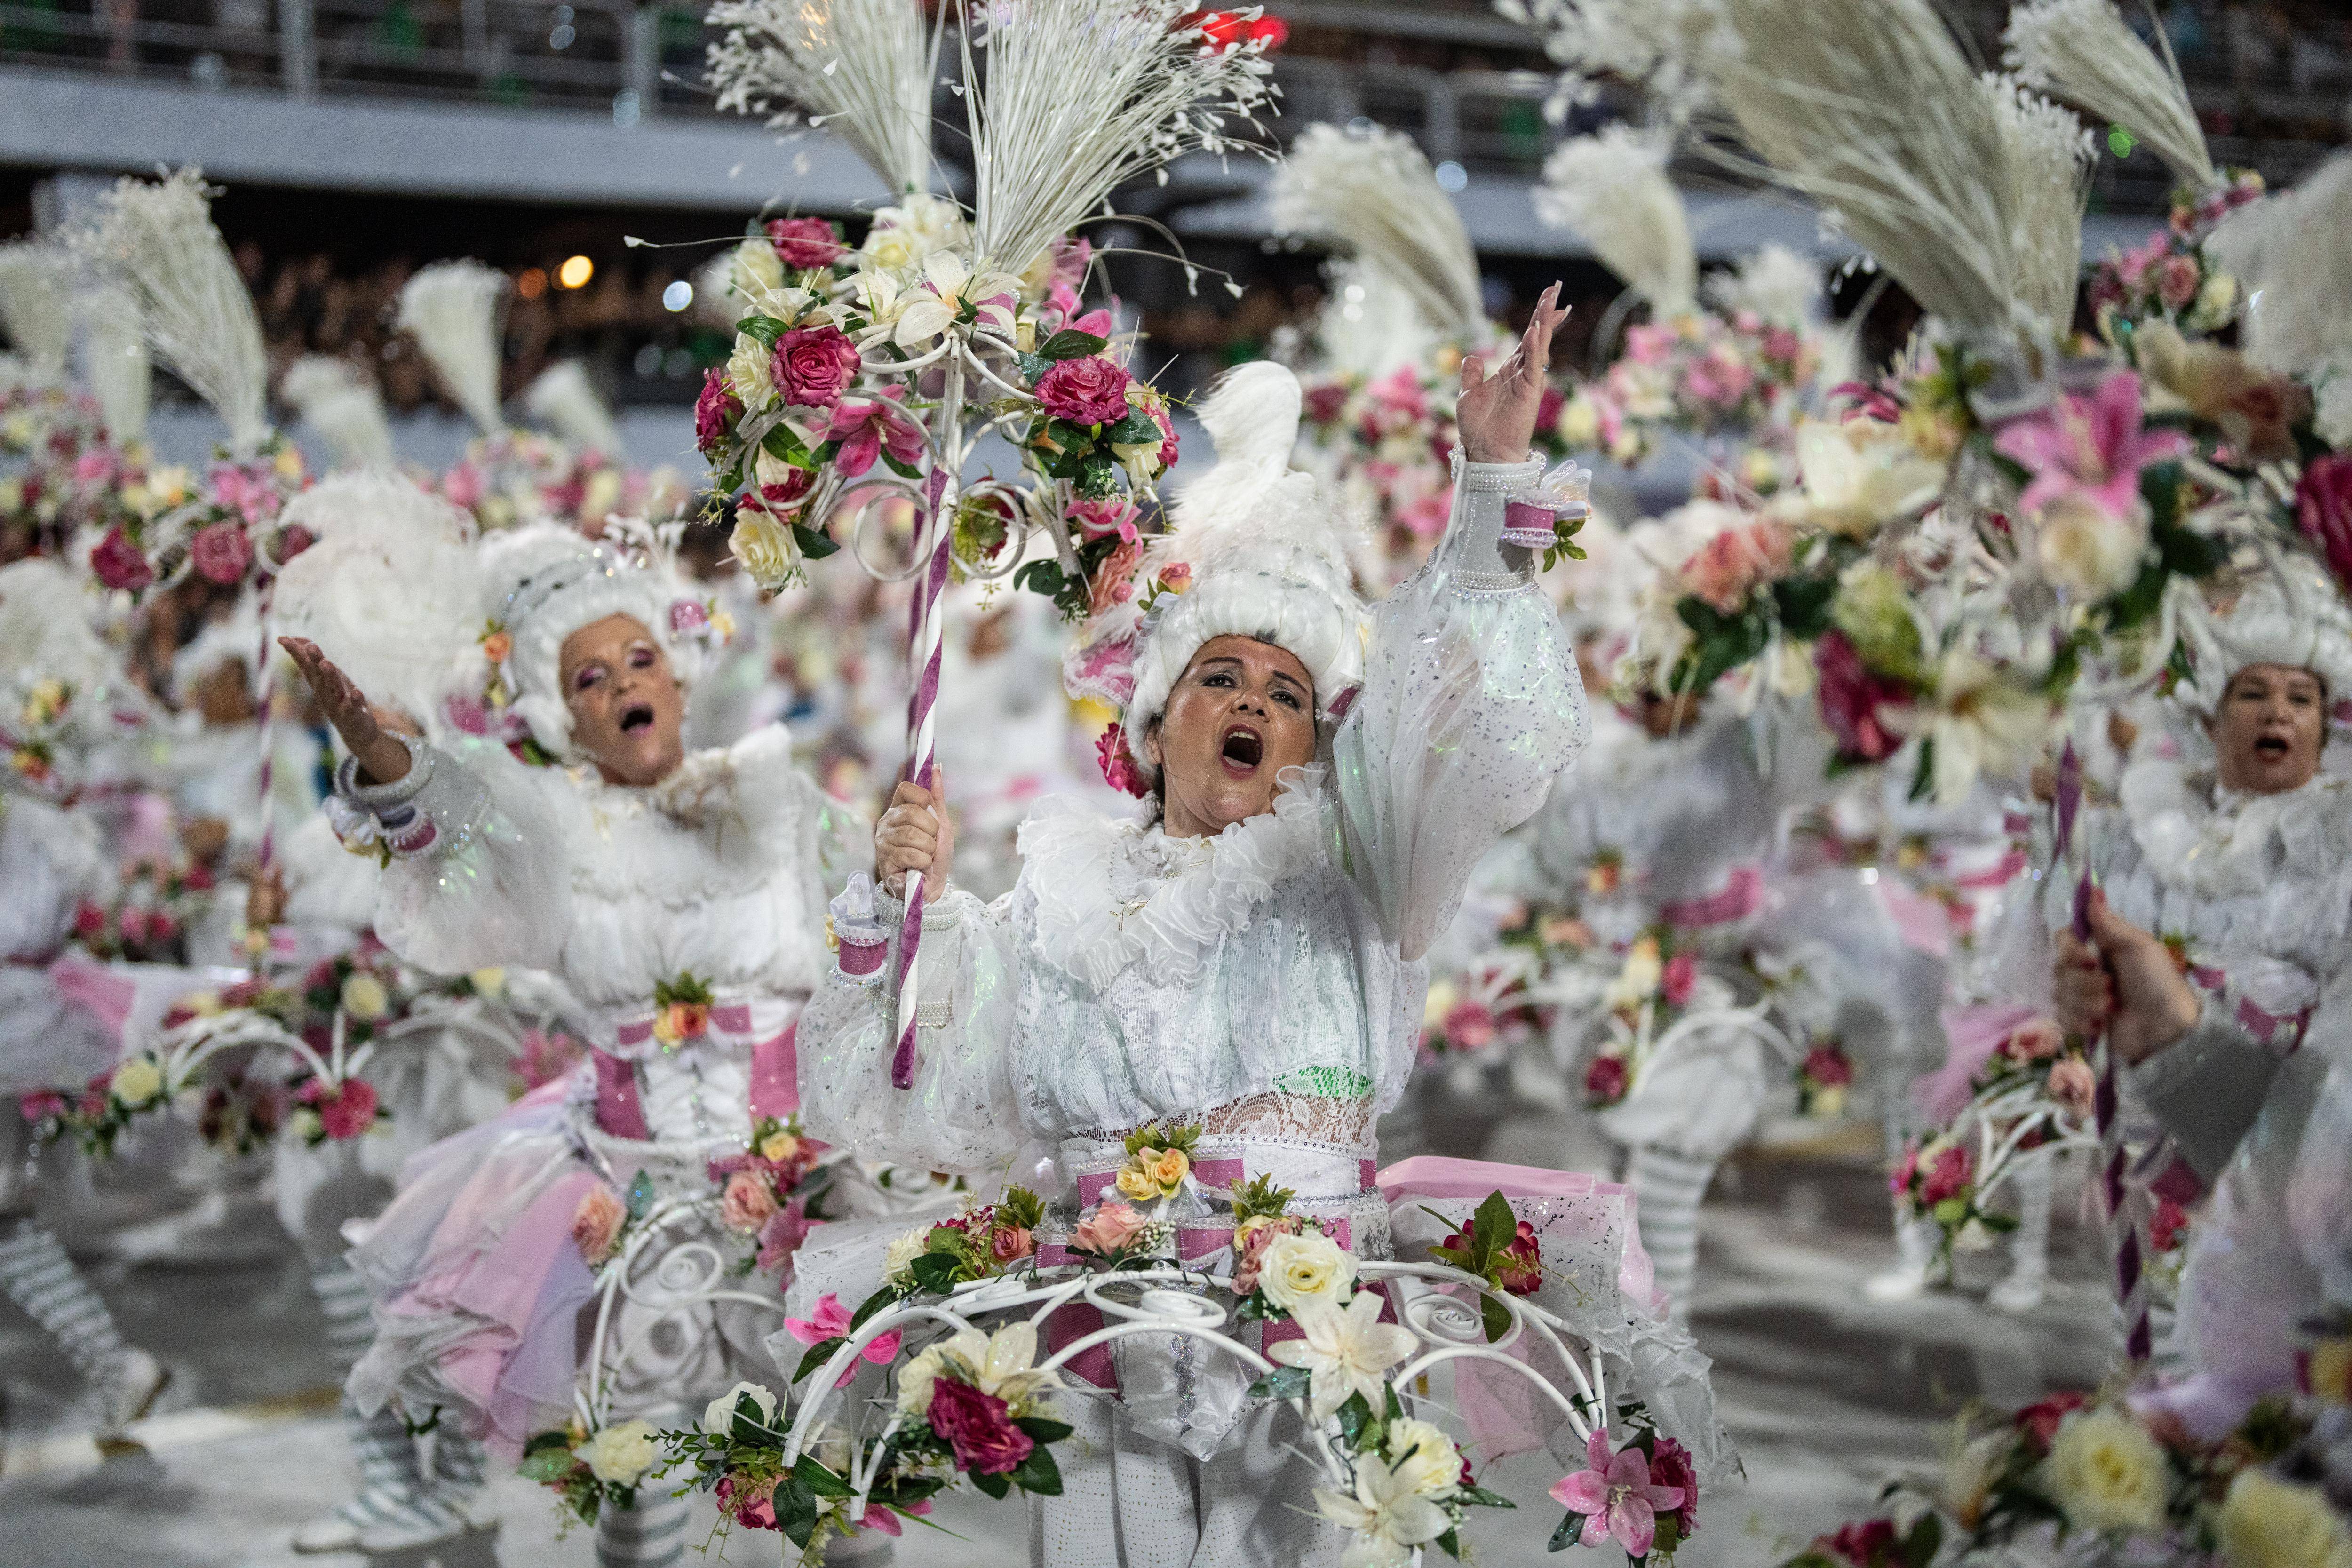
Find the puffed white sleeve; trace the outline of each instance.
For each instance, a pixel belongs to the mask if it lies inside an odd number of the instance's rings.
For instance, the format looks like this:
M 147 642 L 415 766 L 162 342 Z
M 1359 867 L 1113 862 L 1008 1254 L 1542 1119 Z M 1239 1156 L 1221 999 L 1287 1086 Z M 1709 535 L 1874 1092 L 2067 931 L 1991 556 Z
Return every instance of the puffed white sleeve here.
M 1504 541 L 1507 507 L 1540 493 L 1541 461 L 1509 466 L 1465 463 L 1457 449 L 1452 521 L 1446 534 L 1424 566 L 1372 612 L 1364 681 L 1334 741 L 1334 783 L 1347 868 L 1408 961 L 1421 957 L 1451 920 L 1475 864 L 1503 834 L 1535 813 L 1586 742 L 1588 725 L 1580 678 L 1553 605 L 1536 584 L 1529 551 Z
M 905 910 L 860 871 L 831 908 L 839 959 L 801 1016 L 795 1040 L 803 1120 L 812 1135 L 868 1159 L 912 1168 L 973 1175 L 1003 1169 L 1022 1135 L 1011 1068 L 1017 976 L 1016 904 L 1029 896 L 1020 888 L 991 905 L 952 887 L 925 911 L 919 952 L 916 1056 L 911 1087 L 895 1088 L 891 1075 L 898 1041 L 898 936 Z
M 403 737 L 412 754 L 408 773 L 388 784 L 362 784 L 349 758 L 338 772 L 339 828 L 372 834 L 386 857 L 376 900 L 375 927 L 379 938 L 404 960 L 434 973 L 462 973 L 489 965 L 555 969 L 570 921 L 570 853 L 549 792 L 565 785 L 559 777 L 541 778 L 495 746 L 476 743 L 446 749 Z

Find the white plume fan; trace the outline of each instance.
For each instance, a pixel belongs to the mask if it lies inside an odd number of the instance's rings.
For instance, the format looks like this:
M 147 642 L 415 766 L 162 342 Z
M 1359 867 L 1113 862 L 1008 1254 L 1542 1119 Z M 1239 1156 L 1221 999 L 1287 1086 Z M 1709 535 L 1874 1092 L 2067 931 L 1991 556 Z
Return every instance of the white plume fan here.
M 386 408 L 377 389 L 341 359 L 315 354 L 299 357 L 280 377 L 279 394 L 334 449 L 337 468 L 391 470 L 397 465 L 394 439 Z
M 2026 0 L 2012 11 L 2003 34 L 2005 65 L 2030 86 L 2083 108 L 2098 119 L 2117 124 L 2147 144 L 2182 180 L 2202 191 L 2221 183 L 2193 105 L 2168 47 L 2162 58 L 2131 30 L 2110 0 Z
M 1276 170 L 1267 194 L 1275 232 L 1339 244 L 1366 267 L 1379 270 L 1415 302 L 1431 331 L 1454 343 L 1478 344 L 1488 335 L 1475 249 L 1450 196 L 1439 186 L 1426 157 L 1408 136 L 1383 128 L 1347 129 L 1319 122 L 1305 129 Z
M 2071 327 L 2081 268 L 2082 221 L 2095 158 L 2092 139 L 2074 113 L 2029 90 L 2014 79 L 1989 72 L 1980 79 L 2009 148 L 2008 166 L 2013 187 L 2017 231 L 2013 244 L 2017 299 L 2057 337 Z
M 2352 153 L 2338 153 L 2295 186 L 2242 208 L 2223 221 L 2205 241 L 2211 260 L 2237 278 L 2250 297 L 2244 329 L 2245 348 L 2254 361 L 2278 373 L 2308 374 L 2328 363 L 2352 356 Z
M 504 430 L 499 392 L 502 358 L 499 319 L 507 279 L 504 274 L 476 260 L 465 259 L 436 263 L 419 269 L 402 289 L 396 324 L 411 334 L 446 393 L 487 436 Z
M 939 44 L 936 36 L 927 37 L 925 16 L 916 0 L 720 0 L 705 20 L 725 35 L 708 49 L 708 69 L 719 110 L 762 116 L 771 129 L 787 130 L 804 122 L 842 137 L 896 195 L 922 190 L 929 184 L 932 84 Z
M 563 441 L 576 451 L 595 453 L 615 465 L 625 461 L 625 447 L 614 418 L 579 359 L 561 361 L 536 378 L 523 393 L 523 404 L 531 416 L 550 426 Z
M 69 243 L 108 279 L 120 283 L 137 303 L 138 318 L 150 352 L 211 406 L 228 426 L 230 451 L 239 458 L 252 458 L 268 438 L 266 357 L 257 316 L 243 279 L 209 215 L 209 194 L 199 170 L 187 167 L 152 184 L 125 178 L 100 198 L 89 218 L 72 231 Z
M 271 597 L 270 635 L 303 637 L 316 642 L 370 696 L 433 728 L 482 626 L 479 569 L 471 550 L 472 522 L 462 511 L 395 473 L 355 471 L 332 475 L 287 503 L 284 523 L 309 529 L 316 540 L 281 569 Z
M 1542 181 L 1530 193 L 1537 214 L 1547 225 L 1571 229 L 1591 244 L 1600 259 L 1663 316 L 1688 310 L 1693 305 L 1699 269 L 1682 195 L 1666 173 L 1672 149 L 1668 138 L 1620 122 L 1561 143 L 1546 161 Z
M 1761 247 L 1730 270 L 1713 275 L 1706 280 L 1705 290 L 1711 303 L 1726 312 L 1749 311 L 1767 322 L 1797 329 L 1815 323 L 1822 317 L 1824 295 L 1821 267 L 1813 260 L 1774 241 Z
M 1547 105 L 1547 114 L 1557 122 L 1570 103 L 1596 101 L 1605 81 L 1639 82 L 1675 123 L 1685 122 L 1707 102 L 1707 81 L 1697 66 L 1710 51 L 1717 23 L 1709 0 L 1496 0 L 1496 10 L 1542 37 L 1547 54 L 1562 68 L 1559 89 Z
M 80 360 L 82 374 L 100 409 L 110 441 L 121 446 L 143 440 L 152 401 L 152 368 L 134 297 L 117 284 L 104 283 L 80 292 L 76 309 L 81 324 Z
M 69 346 L 71 318 L 68 306 L 72 266 L 70 254 L 53 241 L 28 239 L 0 244 L 0 321 L 35 378 L 53 384 L 63 380 Z
M 1428 363 L 1438 345 L 1436 336 L 1412 295 L 1386 271 L 1356 258 L 1333 260 L 1325 269 L 1328 294 L 1316 320 L 1314 341 L 1330 368 L 1370 380 L 1384 377 L 1402 366 Z

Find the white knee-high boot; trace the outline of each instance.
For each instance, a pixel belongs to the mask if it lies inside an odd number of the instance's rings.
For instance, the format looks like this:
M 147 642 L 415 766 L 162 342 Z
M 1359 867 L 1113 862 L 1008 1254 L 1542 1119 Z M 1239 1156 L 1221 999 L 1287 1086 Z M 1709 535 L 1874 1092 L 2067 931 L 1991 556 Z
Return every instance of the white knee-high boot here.
M 0 1239 L 0 1289 L 56 1342 L 88 1384 L 100 1438 L 108 1438 L 144 1414 L 166 1381 L 163 1370 L 146 1352 L 126 1347 L 110 1309 L 75 1266 L 54 1234 L 31 1218 L 24 1218 Z
M 1643 1145 L 1633 1151 L 1627 1178 L 1637 1197 L 1640 1237 L 1654 1264 L 1656 1285 L 1669 1295 L 1675 1321 L 1688 1320 L 1697 1262 L 1699 1206 L 1719 1162 L 1684 1155 L 1656 1145 Z
M 2054 1184 L 2054 1158 L 2047 1155 L 2024 1161 L 2008 1182 L 2019 1225 L 2009 1236 L 2011 1272 L 1989 1293 L 1988 1305 L 2005 1313 L 2024 1313 L 2035 1310 L 2046 1300 L 2049 1277 L 2049 1248 Z
M 604 1508 L 597 1517 L 595 1547 L 598 1568 L 677 1568 L 684 1554 L 689 1504 L 687 1499 L 674 1498 L 657 1485 L 649 1484 L 638 1489 L 633 1508 Z

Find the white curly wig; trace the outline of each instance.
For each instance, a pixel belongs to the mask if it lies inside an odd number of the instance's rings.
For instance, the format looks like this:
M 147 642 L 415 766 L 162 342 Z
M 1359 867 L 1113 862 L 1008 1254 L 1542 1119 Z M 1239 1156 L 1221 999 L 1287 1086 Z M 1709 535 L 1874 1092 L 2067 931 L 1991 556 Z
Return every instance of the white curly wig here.
M 2215 609 L 2193 595 L 2180 619 L 2180 633 L 2191 675 L 2174 688 L 2174 697 L 2207 721 L 2217 712 L 2232 678 L 2249 665 L 2266 664 L 2309 669 L 2322 680 L 2331 706 L 2352 699 L 2352 610 L 2327 573 L 2306 556 L 2287 555 L 2280 571 L 2252 579 L 2224 609 Z
M 613 615 L 627 616 L 641 624 L 663 649 L 678 686 L 687 689 L 700 672 L 701 649 L 677 633 L 673 611 L 693 598 L 671 569 L 553 523 L 537 523 L 493 535 L 481 547 L 487 619 L 504 628 L 512 641 L 505 669 L 515 706 L 539 744 L 558 757 L 572 757 L 573 722 L 561 685 L 561 648 L 570 635 Z

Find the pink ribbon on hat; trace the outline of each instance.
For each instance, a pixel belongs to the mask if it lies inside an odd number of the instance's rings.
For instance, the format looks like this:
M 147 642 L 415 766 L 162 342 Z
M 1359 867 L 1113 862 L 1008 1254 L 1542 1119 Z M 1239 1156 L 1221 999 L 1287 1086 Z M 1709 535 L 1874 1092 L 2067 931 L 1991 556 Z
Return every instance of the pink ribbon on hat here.
M 1740 920 L 1753 914 L 1761 904 L 1764 884 L 1760 868 L 1750 862 L 1735 867 L 1725 887 L 1714 894 L 1689 900 L 1668 901 L 1661 907 L 1661 917 L 1670 925 L 1684 930 L 1702 929 Z

